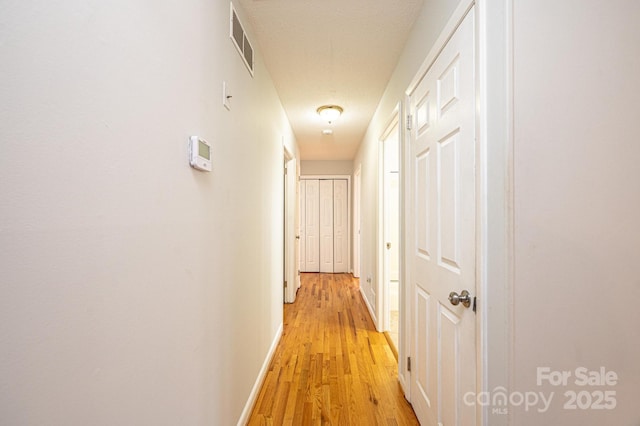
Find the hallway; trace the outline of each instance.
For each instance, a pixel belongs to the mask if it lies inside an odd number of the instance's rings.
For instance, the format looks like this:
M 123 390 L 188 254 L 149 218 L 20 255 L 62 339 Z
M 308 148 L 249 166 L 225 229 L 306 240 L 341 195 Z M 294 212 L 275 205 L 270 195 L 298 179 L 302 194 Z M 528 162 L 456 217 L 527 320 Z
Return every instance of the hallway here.
M 249 421 L 249 425 L 328 424 L 383 424 L 414 425 L 418 423 L 410 406 L 405 399 L 397 379 L 397 363 L 383 334 L 376 331 L 359 293 L 359 281 L 350 274 L 313 274 L 301 275 L 301 286 L 295 303 L 284 305 L 284 332 L 273 359 Z

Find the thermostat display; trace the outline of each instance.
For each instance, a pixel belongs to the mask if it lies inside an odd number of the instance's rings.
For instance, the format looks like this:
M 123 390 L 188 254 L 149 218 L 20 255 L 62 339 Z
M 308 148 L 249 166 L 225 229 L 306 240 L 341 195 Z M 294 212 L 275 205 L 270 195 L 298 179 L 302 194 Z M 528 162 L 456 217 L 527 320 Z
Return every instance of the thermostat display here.
M 204 171 L 212 171 L 211 156 L 211 145 L 206 141 L 202 139 L 197 136 L 190 136 L 190 164 L 193 168 Z

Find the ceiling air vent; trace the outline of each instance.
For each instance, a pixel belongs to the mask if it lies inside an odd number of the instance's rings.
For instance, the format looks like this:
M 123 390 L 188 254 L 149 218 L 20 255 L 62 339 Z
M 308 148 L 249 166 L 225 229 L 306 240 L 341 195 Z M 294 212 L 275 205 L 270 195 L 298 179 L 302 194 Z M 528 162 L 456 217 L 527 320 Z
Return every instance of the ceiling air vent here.
M 241 56 L 251 75 L 253 76 L 253 68 L 254 64 L 253 59 L 253 49 L 247 37 L 243 27 L 231 2 L 230 4 L 230 37 Z

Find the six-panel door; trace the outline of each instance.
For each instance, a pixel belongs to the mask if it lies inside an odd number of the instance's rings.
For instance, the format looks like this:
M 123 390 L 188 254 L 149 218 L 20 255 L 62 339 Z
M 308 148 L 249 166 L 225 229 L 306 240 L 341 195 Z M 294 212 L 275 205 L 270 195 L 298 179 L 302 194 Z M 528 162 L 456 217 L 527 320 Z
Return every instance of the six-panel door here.
M 472 8 L 412 93 L 410 106 L 414 124 L 411 140 L 410 196 L 413 221 L 407 228 L 410 235 L 411 294 L 414 316 L 413 342 L 412 346 L 411 397 L 415 412 L 422 424 L 450 426 L 467 426 L 475 424 L 475 406 L 467 401 L 474 401 L 476 373 L 475 358 L 475 314 L 472 307 L 453 306 L 448 299 L 450 292 L 466 290 L 475 295 L 475 261 L 476 257 L 475 148 L 474 12 Z

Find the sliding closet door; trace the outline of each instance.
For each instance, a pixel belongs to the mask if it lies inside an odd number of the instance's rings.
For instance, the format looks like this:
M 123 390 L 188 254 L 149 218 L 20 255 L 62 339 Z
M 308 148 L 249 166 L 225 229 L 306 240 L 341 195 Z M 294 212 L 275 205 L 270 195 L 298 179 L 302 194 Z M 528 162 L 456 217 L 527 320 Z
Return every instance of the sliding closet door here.
M 301 217 L 302 226 L 300 234 L 302 238 L 300 272 L 349 273 L 349 230 L 348 207 L 348 179 L 304 179 L 300 181 Z
M 349 247 L 348 238 L 348 207 L 347 202 L 348 198 L 347 193 L 347 179 L 333 180 L 333 211 L 334 215 L 333 228 L 333 271 L 336 273 L 348 273 L 348 266 Z
M 320 226 L 320 272 L 329 273 L 334 273 L 334 246 L 333 241 L 334 237 L 333 218 L 333 180 L 320 180 L 320 186 L 319 190 L 320 194 L 319 200 L 320 204 L 320 216 L 319 220 Z
M 305 224 L 306 216 L 306 181 L 301 179 L 298 183 L 299 187 L 299 198 L 300 202 L 299 211 L 299 233 L 300 242 L 299 247 L 300 247 L 299 264 L 298 270 L 301 272 L 306 272 L 306 228 Z
M 320 272 L 320 259 L 319 252 L 320 242 L 319 244 L 320 234 L 319 217 L 320 213 L 319 204 L 319 180 L 306 180 L 305 190 L 305 196 L 304 200 L 305 206 L 305 231 L 304 229 L 305 238 L 304 242 L 305 246 L 305 272 Z

